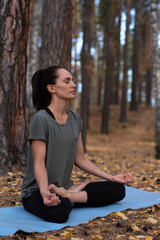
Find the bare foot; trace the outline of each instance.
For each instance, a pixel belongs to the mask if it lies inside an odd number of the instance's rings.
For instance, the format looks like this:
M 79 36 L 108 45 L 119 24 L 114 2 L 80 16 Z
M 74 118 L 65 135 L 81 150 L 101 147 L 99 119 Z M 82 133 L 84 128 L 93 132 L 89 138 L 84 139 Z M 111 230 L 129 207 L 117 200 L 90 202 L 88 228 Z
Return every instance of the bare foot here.
M 62 187 L 59 188 L 54 185 L 55 184 L 50 184 L 49 187 L 49 191 L 52 192 L 53 192 L 61 196 L 61 197 L 70 199 L 70 200 L 72 204 L 72 205 L 76 202 L 86 202 L 87 200 L 87 193 L 84 191 L 82 191 L 83 189 L 88 183 L 86 182 L 87 183 L 79 184 L 77 185 L 79 186 L 74 186 L 69 190 L 67 190 Z
M 78 192 L 82 191 L 89 182 L 83 182 L 85 183 L 76 184 L 72 185 L 68 190 L 70 192 Z
M 68 197 L 68 191 L 63 188 L 64 187 L 59 187 L 59 188 L 54 185 L 55 184 L 50 184 L 49 186 L 49 190 L 51 193 L 55 193 L 65 198 L 66 197 Z

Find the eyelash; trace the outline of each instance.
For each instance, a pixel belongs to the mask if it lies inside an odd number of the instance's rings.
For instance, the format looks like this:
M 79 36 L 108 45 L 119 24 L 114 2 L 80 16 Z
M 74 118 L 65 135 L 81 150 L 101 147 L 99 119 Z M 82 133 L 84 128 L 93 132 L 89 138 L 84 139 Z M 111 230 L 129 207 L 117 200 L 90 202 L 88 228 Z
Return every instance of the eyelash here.
M 66 80 L 65 83 L 69 83 L 70 81 L 71 80 Z M 76 81 L 72 80 L 73 83 L 76 83 L 74 82 Z

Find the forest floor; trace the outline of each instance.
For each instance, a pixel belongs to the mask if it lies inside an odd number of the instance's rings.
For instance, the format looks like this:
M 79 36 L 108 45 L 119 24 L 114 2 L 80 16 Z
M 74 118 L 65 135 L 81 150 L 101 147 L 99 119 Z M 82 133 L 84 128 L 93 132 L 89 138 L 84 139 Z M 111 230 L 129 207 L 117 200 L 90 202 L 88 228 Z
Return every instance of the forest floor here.
M 142 107 L 136 112 L 128 112 L 127 116 L 128 120 L 126 123 L 119 123 L 119 109 L 116 105 L 111 107 L 110 126 L 110 131 L 109 135 L 103 135 L 99 134 L 100 130 L 100 124 L 101 112 L 98 108 L 94 107 L 91 108 L 90 129 L 87 136 L 87 155 L 90 160 L 94 162 L 100 167 L 109 173 L 115 174 L 119 173 L 132 172 L 135 180 L 129 185 L 143 190 L 155 192 L 160 192 L 160 160 L 155 160 L 155 143 L 154 139 L 155 119 L 155 113 L 153 108 L 149 107 Z M 20 231 L 13 235 L 6 236 L 0 239 L 25 239 L 29 240 L 36 239 L 45 239 L 49 240 L 56 239 L 86 240 L 99 239 L 116 240 L 114 239 L 132 240 L 136 239 L 155 240 L 160 240 L 160 204 L 151 207 L 135 210 L 127 210 L 122 212 L 122 214 L 117 213 L 113 213 L 105 217 L 96 219 L 73 227 L 67 227 L 61 230 L 42 233 L 25 233 Z M 0 201 L 0 207 L 6 207 L 18 205 L 21 205 L 21 192 L 20 188 L 25 170 L 15 165 L 12 172 L 8 172 L 5 176 L 0 177 L 0 192 L 1 196 Z M 87 179 L 94 181 L 98 179 L 87 174 L 79 170 L 75 166 L 72 177 L 75 182 L 81 182 Z

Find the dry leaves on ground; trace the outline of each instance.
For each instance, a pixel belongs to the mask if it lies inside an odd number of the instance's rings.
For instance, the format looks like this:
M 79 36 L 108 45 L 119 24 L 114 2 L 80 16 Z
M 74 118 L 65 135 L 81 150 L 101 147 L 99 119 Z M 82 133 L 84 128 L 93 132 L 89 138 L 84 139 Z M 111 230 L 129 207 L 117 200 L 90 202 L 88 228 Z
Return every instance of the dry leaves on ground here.
M 103 135 L 99 134 L 100 126 L 100 119 L 101 113 L 99 109 L 91 108 L 91 112 L 90 129 L 87 138 L 87 157 L 101 168 L 109 173 L 116 174 L 122 172 L 132 172 L 134 177 L 134 182 L 130 186 L 149 191 L 160 192 L 160 160 L 155 160 L 154 125 L 154 108 L 141 108 L 136 112 L 128 112 L 128 122 L 124 123 L 119 123 L 119 108 L 115 106 L 111 108 L 110 135 Z M 113 213 L 105 217 L 96 219 L 74 227 L 69 227 L 56 231 L 52 231 L 44 233 L 24 233 L 20 231 L 12 236 L 3 237 L 2 239 L 25 239 L 29 240 L 38 239 L 45 239 L 49 240 L 53 239 L 90 240 L 94 239 L 121 240 L 133 240 L 137 239 L 148 240 L 160 240 L 160 205 L 156 205 L 148 208 L 136 210 L 125 210 L 127 211 Z M 17 166 L 15 166 L 12 173 L 8 173 L 4 176 L 0 178 L 0 193 L 1 197 L 0 202 L 0 207 L 13 206 L 21 204 L 21 192 L 20 188 L 25 170 Z M 81 171 L 77 168 L 75 166 L 71 178 L 76 182 L 81 182 L 90 179 L 92 182 L 99 179 Z

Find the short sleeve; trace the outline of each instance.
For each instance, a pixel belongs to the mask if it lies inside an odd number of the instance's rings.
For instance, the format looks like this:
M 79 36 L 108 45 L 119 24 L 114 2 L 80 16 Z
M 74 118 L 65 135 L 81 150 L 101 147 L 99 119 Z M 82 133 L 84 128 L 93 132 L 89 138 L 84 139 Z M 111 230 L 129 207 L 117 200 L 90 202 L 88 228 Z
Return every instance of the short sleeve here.
M 41 116 L 36 115 L 32 118 L 29 129 L 29 135 L 28 140 L 44 140 L 46 143 L 47 137 L 47 128 L 46 128 L 44 120 L 40 117 Z
M 83 122 L 79 115 L 78 114 L 79 118 L 79 133 L 82 132 L 82 128 Z
M 83 122 L 79 114 L 75 112 L 72 112 L 76 120 L 78 128 L 78 133 L 82 132 L 82 128 Z

